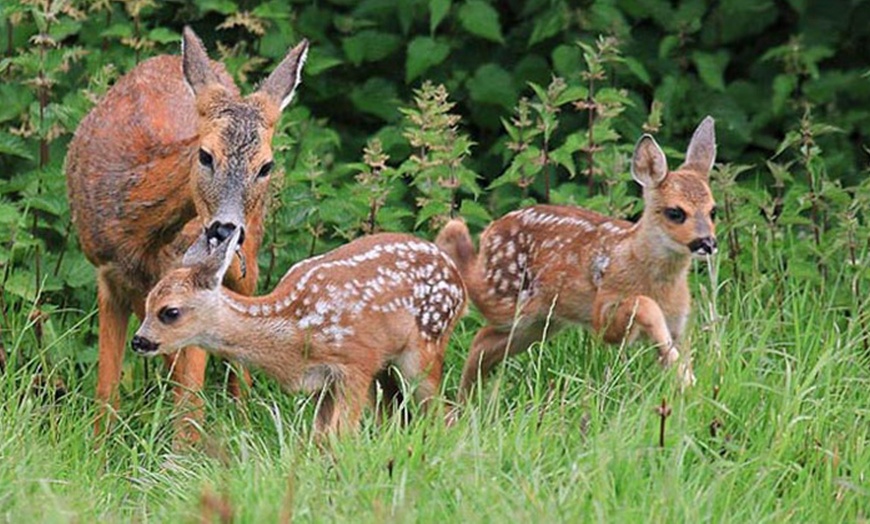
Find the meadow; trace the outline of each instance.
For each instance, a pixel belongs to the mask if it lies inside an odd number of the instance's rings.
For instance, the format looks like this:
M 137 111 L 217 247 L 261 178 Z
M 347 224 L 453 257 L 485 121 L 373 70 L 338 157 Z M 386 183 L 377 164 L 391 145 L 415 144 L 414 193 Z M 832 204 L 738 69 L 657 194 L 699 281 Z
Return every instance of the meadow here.
M 292 3 L 221 0 L 96 2 L 12 0 L 0 6 L 0 284 L 0 522 L 290 522 L 430 522 L 438 520 L 472 522 L 865 522 L 870 514 L 870 303 L 870 185 L 867 160 L 870 113 L 865 45 L 870 37 L 870 2 L 679 1 L 504 2 L 435 0 Z M 682 392 L 673 370 L 662 372 L 649 343 L 609 345 L 579 327 L 547 335 L 524 354 L 510 359 L 474 394 L 453 426 L 444 423 L 472 337 L 484 321 L 473 307 L 457 329 L 448 350 L 440 411 L 423 417 L 411 402 L 411 422 L 366 415 L 359 433 L 318 446 L 312 439 L 313 399 L 286 393 L 257 371 L 243 402 L 226 394 L 227 365 L 210 360 L 201 443 L 189 449 L 173 447 L 173 390 L 162 362 L 126 355 L 117 422 L 100 445 L 93 436 L 97 352 L 94 270 L 78 247 L 66 197 L 63 155 L 78 122 L 119 76 L 150 55 L 176 52 L 182 25 L 191 24 L 247 93 L 303 35 L 313 43 L 298 97 L 286 111 L 275 137 L 276 166 L 260 266 L 260 290 L 269 290 L 292 263 L 373 231 L 409 231 L 429 239 L 450 216 L 464 216 L 476 236 L 489 220 L 538 201 L 580 206 L 635 220 L 643 206 L 627 168 L 633 145 L 641 133 L 653 133 L 676 168 L 694 127 L 708 113 L 716 118 L 720 153 L 710 181 L 718 206 L 719 254 L 692 266 L 693 314 L 681 351 L 691 351 L 698 384 Z

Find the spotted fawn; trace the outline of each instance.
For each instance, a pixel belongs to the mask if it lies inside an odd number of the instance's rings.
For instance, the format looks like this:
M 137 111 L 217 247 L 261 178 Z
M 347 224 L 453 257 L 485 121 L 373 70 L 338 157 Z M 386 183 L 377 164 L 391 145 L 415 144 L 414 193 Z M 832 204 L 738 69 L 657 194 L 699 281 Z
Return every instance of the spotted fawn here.
M 676 171 L 669 171 L 664 153 L 650 135 L 644 135 L 636 145 L 631 164 L 633 179 L 643 187 L 644 213 L 635 224 L 574 206 L 539 205 L 512 212 L 490 224 L 481 235 L 479 253 L 475 253 L 468 229 L 460 219 L 447 223 L 435 242 L 450 255 L 461 272 L 471 298 L 488 322 L 476 335 L 462 373 L 459 397 L 465 398 L 477 380 L 505 358 L 526 350 L 535 340 L 540 340 L 548 325 L 551 333 L 569 324 L 586 325 L 608 342 L 632 341 L 641 333 L 657 344 L 660 363 L 666 367 L 679 361 L 678 374 L 684 386 L 696 382 L 689 357 L 681 358 L 677 345 L 684 333 L 691 306 L 687 278 L 692 258 L 705 258 L 717 252 L 714 221 L 715 205 L 708 179 L 716 153 L 714 120 L 707 116 L 693 133 L 684 162 Z
M 163 354 L 194 343 L 222 356 L 259 367 L 282 384 L 283 388 L 321 394 L 314 427 L 318 435 L 355 428 L 375 377 L 388 366 L 396 366 L 408 380 L 419 382 L 415 390 L 416 400 L 426 406 L 439 389 L 445 349 L 453 329 L 466 308 L 466 289 L 456 266 L 436 245 L 405 234 L 378 234 L 358 239 L 327 254 L 302 261 L 291 268 L 268 296 L 247 297 L 219 285 L 231 262 L 238 232 L 212 249 L 203 238 L 196 243 L 199 254 L 188 253 L 189 265 L 168 273 L 149 294 L 146 303 L 146 318 L 131 343 L 135 352 L 145 355 Z

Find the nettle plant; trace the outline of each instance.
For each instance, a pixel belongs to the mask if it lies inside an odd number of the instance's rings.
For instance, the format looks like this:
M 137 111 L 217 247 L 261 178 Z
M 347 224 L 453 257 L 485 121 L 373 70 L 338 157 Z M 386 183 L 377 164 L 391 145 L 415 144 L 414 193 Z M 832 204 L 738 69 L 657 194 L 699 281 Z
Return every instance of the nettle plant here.
M 405 116 L 404 136 L 412 148 L 411 156 L 399 166 L 399 172 L 410 179 L 417 191 L 416 204 L 419 209 L 416 218 L 415 228 L 427 222 L 430 230 L 438 230 L 450 218 L 454 216 L 458 205 L 457 196 L 462 189 L 477 197 L 481 191 L 476 181 L 477 175 L 462 163 L 469 155 L 473 143 L 468 136 L 459 129 L 460 116 L 452 113 L 455 103 L 448 101 L 449 95 L 445 86 L 425 81 L 419 89 L 414 90 L 414 106 L 400 109 Z
M 511 119 L 501 119 L 508 137 L 504 153 L 509 160 L 506 170 L 490 184 L 490 190 L 512 183 L 521 189 L 519 200 L 512 202 L 512 207 L 531 204 L 537 201 L 560 203 L 581 203 L 586 207 L 619 216 L 631 215 L 638 199 L 629 197 L 626 183 L 629 179 L 626 159 L 630 153 L 632 144 L 626 144 L 614 125 L 620 115 L 633 104 L 626 90 L 612 86 L 609 70 L 624 63 L 619 47 L 619 41 L 614 37 L 599 37 L 594 45 L 578 42 L 585 67 L 567 79 L 555 75 L 546 89 L 533 82 L 529 84 L 535 96 L 520 98 Z M 574 180 L 554 186 L 560 180 L 559 167 L 572 179 L 582 175 L 586 183 Z M 570 107 L 581 116 L 570 119 L 569 127 L 564 124 L 563 112 Z M 661 122 L 661 105 L 656 102 L 650 122 Z M 539 200 L 531 197 L 530 187 L 540 181 L 541 188 Z

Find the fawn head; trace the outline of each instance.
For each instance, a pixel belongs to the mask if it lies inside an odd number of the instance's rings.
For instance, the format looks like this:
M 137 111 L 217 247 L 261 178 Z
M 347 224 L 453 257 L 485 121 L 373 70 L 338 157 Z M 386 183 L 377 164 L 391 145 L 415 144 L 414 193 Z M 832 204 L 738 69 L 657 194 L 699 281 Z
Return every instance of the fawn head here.
M 716 207 L 709 185 L 709 173 L 715 160 L 716 151 L 714 121 L 709 115 L 699 125 L 695 131 L 688 147 L 685 161 L 679 169 L 669 172 L 665 156 L 662 150 L 650 135 L 644 135 L 636 145 L 631 164 L 632 177 L 642 186 L 645 205 L 643 220 L 657 238 L 658 245 L 676 254 L 689 254 L 701 258 L 715 253 L 717 249 L 714 223 Z
M 308 42 L 304 40 L 291 50 L 255 93 L 242 98 L 236 96 L 223 86 L 211 66 L 203 44 L 190 28 L 186 27 L 183 32 L 182 59 L 184 77 L 193 92 L 198 116 L 199 148 L 191 179 L 193 197 L 198 215 L 202 218 L 206 236 L 221 242 L 231 235 L 234 229 L 241 229 L 240 241 L 244 242 L 245 219 L 249 214 L 263 205 L 273 164 L 271 145 L 273 131 L 281 112 L 290 102 L 301 78 L 301 71 L 307 55 Z
M 191 344 L 196 344 L 211 348 L 219 345 L 218 341 L 211 339 L 210 329 L 217 320 L 221 302 L 220 291 L 221 283 L 240 244 L 241 228 L 234 228 L 223 242 L 208 239 L 202 234 L 185 255 L 183 266 L 166 274 L 150 292 L 146 300 L 146 316 L 130 344 L 135 353 L 149 356 L 172 352 Z

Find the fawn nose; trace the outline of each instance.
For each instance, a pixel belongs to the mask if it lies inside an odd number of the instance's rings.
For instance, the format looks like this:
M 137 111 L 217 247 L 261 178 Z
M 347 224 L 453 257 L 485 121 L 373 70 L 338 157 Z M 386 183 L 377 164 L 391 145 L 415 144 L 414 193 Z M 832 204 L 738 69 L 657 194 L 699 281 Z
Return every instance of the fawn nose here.
M 206 230 L 206 236 L 210 242 L 213 238 L 219 244 L 221 243 L 231 236 L 237 227 L 234 223 L 214 221 Z M 238 245 L 242 245 L 244 243 L 245 233 L 244 227 L 242 227 L 240 231 Z
M 715 238 L 711 236 L 699 238 L 692 241 L 688 246 L 692 253 L 700 255 L 711 255 L 716 253 L 717 249 L 717 242 Z
M 155 352 L 159 348 L 159 344 L 139 335 L 135 335 L 131 342 L 131 346 L 134 352 L 141 354 L 145 354 Z

